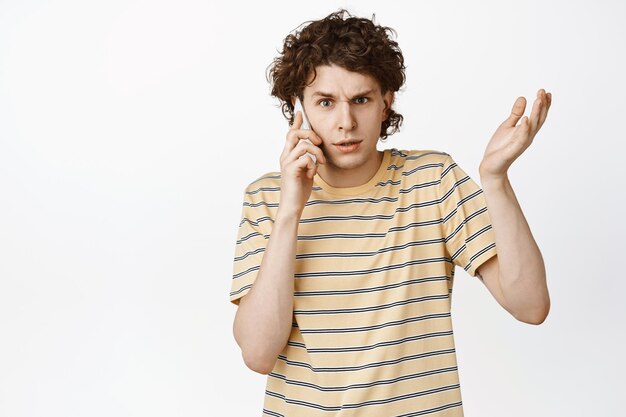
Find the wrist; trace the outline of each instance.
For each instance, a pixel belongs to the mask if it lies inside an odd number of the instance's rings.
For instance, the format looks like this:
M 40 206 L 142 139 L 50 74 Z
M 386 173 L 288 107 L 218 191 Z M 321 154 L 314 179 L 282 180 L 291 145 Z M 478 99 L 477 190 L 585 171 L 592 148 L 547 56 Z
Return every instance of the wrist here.
M 285 206 L 280 205 L 277 211 L 275 221 L 278 222 L 294 222 L 294 221 L 298 223 L 300 219 L 303 211 L 296 208 L 292 208 Z
M 479 173 L 481 184 L 487 183 L 494 184 L 502 184 L 508 181 L 508 174 L 506 170 L 502 172 L 494 172 L 487 169 L 481 164 L 479 167 Z
M 481 183 L 483 181 L 495 182 L 494 183 L 507 181 L 508 177 L 508 166 L 500 164 L 494 164 L 493 162 L 487 161 L 483 158 L 483 159 L 479 165 L 478 170 L 481 179 Z
M 481 186 L 485 192 L 494 191 L 504 191 L 510 187 L 510 183 L 507 174 L 501 175 L 484 174 L 480 173 L 480 180 Z

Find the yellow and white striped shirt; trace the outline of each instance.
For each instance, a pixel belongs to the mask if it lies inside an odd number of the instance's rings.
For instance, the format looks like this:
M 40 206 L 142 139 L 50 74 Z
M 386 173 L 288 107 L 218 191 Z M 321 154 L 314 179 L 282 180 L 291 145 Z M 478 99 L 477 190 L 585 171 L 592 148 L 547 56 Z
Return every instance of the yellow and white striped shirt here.
M 337 188 L 328 185 L 316 174 L 312 191 L 299 223 L 296 254 L 293 326 L 289 340 L 268 377 L 263 412 L 264 416 L 304 417 L 355 416 L 364 417 L 463 416 L 450 310 L 455 264 L 474 276 L 477 267 L 496 254 L 495 239 L 482 190 L 446 153 L 432 150 L 410 150 L 385 149 L 380 169 L 367 183 L 357 187 Z M 250 289 L 257 275 L 278 207 L 280 192 L 280 172 L 267 174 L 250 184 L 245 191 L 242 216 L 236 247 L 230 301 L 236 304 Z

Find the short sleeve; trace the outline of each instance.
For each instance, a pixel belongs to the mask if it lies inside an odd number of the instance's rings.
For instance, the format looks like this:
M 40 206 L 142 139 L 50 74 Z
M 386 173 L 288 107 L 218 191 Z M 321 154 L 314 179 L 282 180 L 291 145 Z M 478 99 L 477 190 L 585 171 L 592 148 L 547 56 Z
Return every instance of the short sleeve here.
M 445 245 L 449 255 L 454 264 L 463 268 L 472 276 L 476 276 L 476 269 L 482 264 L 496 254 L 495 235 L 493 231 L 483 191 L 454 161 L 448 154 L 445 158 L 442 170 L 439 194 Z
M 248 197 L 248 191 L 246 191 L 244 198 L 241 218 L 237 234 L 237 238 L 235 248 L 233 271 L 230 294 L 230 300 L 233 304 L 238 305 L 241 297 L 247 294 L 251 288 L 257 276 L 265 250 L 269 236 L 264 235 L 262 228 L 259 223 L 264 220 L 254 211 L 256 206 Z

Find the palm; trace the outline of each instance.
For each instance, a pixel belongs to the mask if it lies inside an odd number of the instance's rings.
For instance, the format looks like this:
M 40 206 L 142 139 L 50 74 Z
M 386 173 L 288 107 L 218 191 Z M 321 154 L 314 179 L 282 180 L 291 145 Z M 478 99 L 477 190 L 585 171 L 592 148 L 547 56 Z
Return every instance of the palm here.
M 519 97 L 514 103 L 511 114 L 498 128 L 487 145 L 480 167 L 481 176 L 489 176 L 496 177 L 505 175 L 510 166 L 530 145 L 545 121 L 549 109 L 551 105 L 551 93 L 547 93 L 542 88 L 538 92 L 530 117 L 523 117 L 527 100 L 523 97 Z M 521 117 L 521 122 L 517 124 Z

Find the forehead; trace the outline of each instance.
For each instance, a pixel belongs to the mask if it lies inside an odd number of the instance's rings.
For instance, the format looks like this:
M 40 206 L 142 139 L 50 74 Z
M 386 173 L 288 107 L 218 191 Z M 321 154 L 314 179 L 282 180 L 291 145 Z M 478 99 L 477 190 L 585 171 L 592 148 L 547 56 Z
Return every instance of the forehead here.
M 347 96 L 351 97 L 356 94 L 364 92 L 376 92 L 380 93 L 380 86 L 377 80 L 370 75 L 351 71 L 336 65 L 324 65 L 316 67 L 316 76 L 312 83 L 313 73 L 309 75 L 309 83 L 304 90 L 304 95 L 308 96 L 321 93 L 328 94 L 335 96 Z

